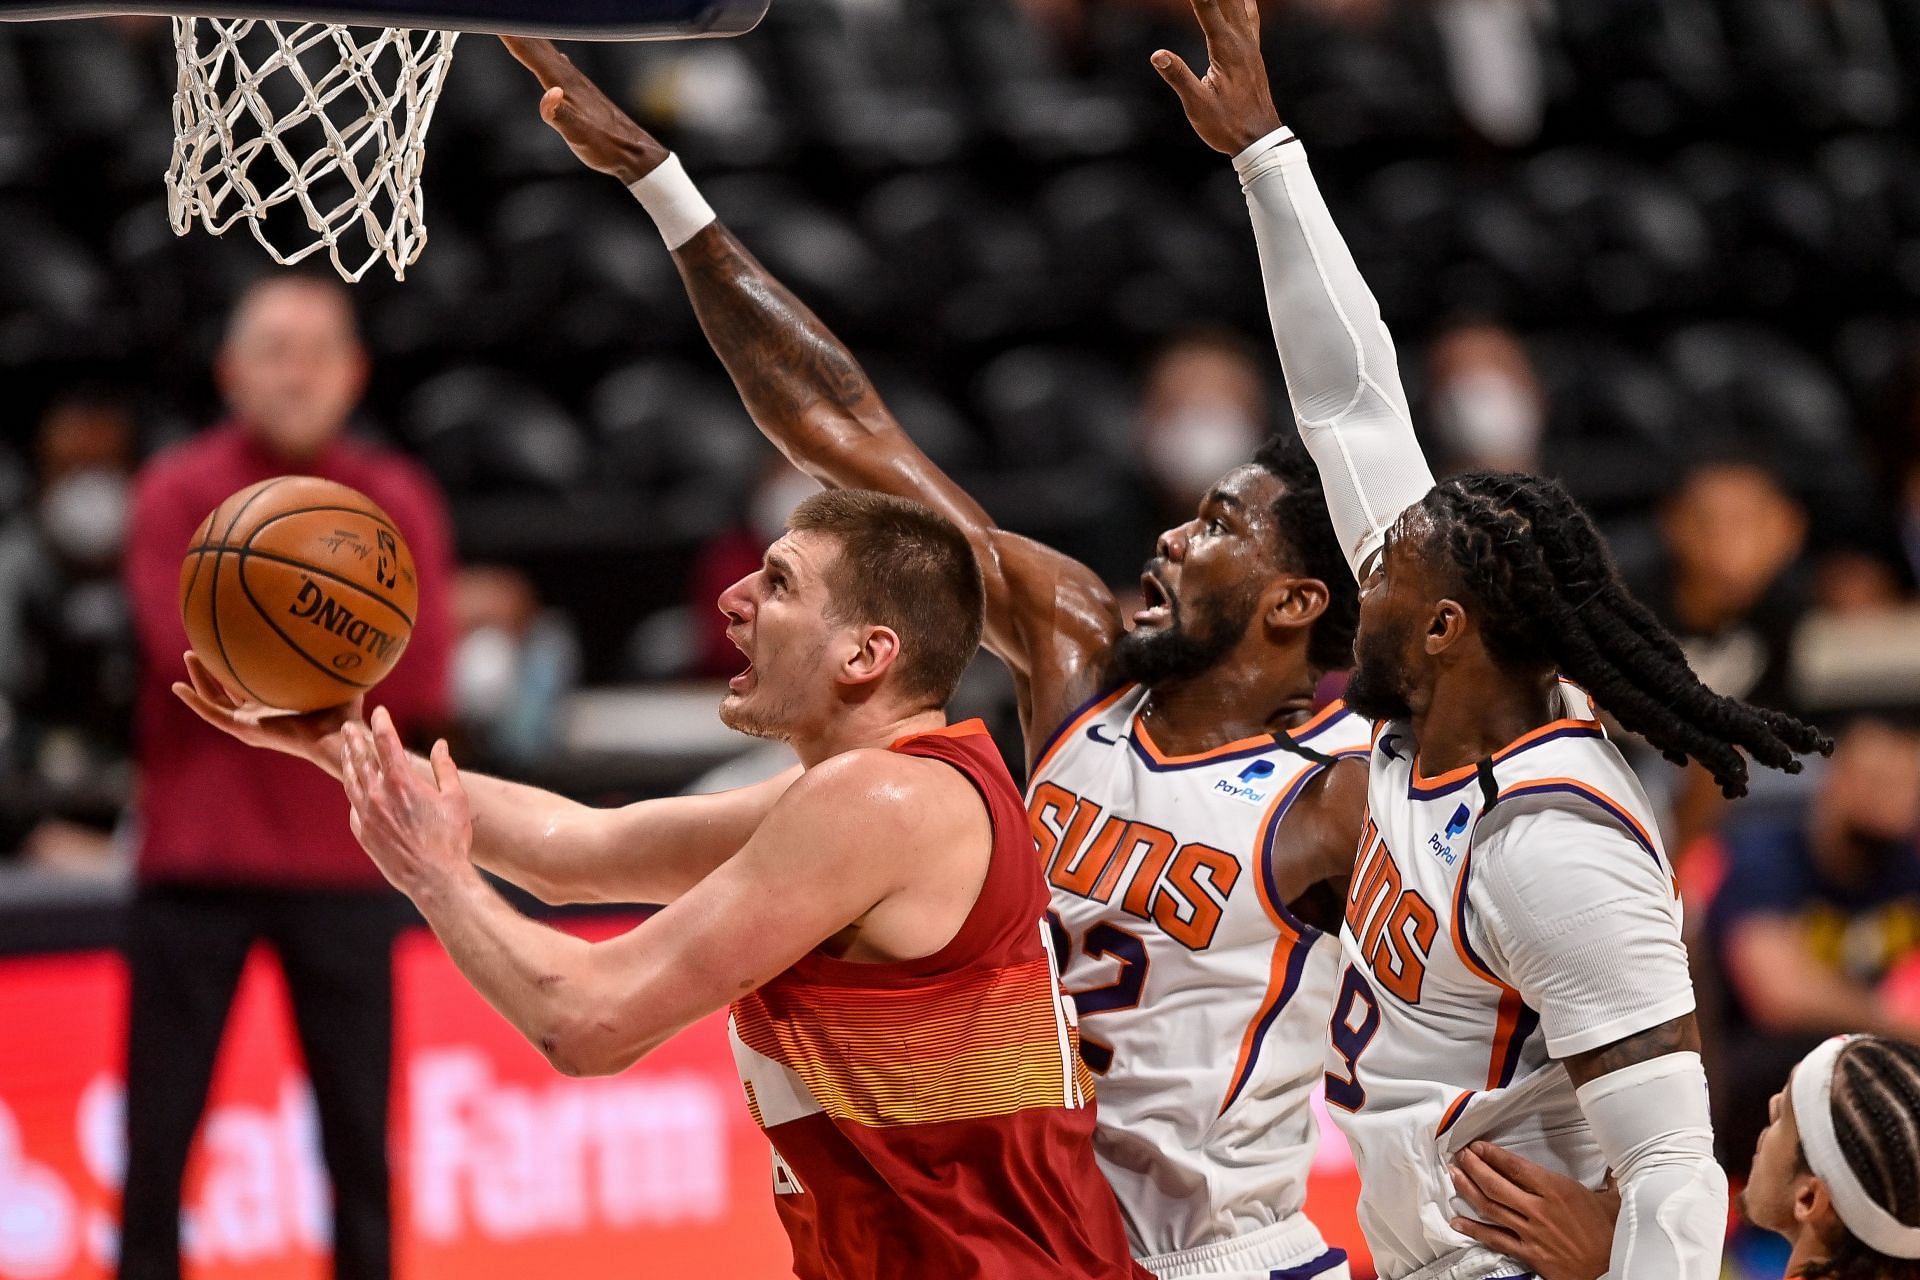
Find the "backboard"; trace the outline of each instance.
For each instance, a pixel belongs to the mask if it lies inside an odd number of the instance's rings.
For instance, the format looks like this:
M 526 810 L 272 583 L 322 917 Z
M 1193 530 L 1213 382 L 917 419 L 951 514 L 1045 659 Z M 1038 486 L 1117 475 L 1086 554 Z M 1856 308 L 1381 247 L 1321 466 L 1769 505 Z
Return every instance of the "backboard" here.
M 770 0 L 329 0 L 308 4 L 271 0 L 129 0 L 118 3 L 74 3 L 67 0 L 0 0 L 0 21 L 76 18 L 125 14 L 182 17 L 216 15 L 220 17 L 543 36 L 558 39 L 625 40 L 737 35 L 751 29 L 765 13 Z

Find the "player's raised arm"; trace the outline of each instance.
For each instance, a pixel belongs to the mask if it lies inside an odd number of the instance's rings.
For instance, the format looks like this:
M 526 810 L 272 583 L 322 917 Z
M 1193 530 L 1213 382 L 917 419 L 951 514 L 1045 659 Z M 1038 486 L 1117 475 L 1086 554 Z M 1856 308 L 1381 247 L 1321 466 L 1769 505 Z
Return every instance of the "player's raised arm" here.
M 1271 320 L 1296 423 L 1321 472 L 1332 520 L 1357 576 L 1361 576 L 1396 516 L 1428 492 L 1434 482 L 1413 430 L 1392 342 L 1375 301 L 1314 183 L 1302 146 L 1275 112 L 1261 50 L 1256 0 L 1192 0 L 1206 39 L 1208 66 L 1203 78 L 1166 49 L 1153 54 L 1153 64 L 1178 95 L 1194 129 L 1209 146 L 1233 157 L 1251 213 Z
M 475 864 L 552 904 L 588 902 L 668 903 L 737 853 L 799 773 L 798 765 L 764 782 L 720 794 L 652 799 L 612 810 L 591 807 L 532 786 L 476 774 L 464 775 L 474 831 L 469 852 Z M 359 721 L 360 704 L 299 716 L 264 716 L 235 702 L 191 652 L 184 658 L 190 682 L 175 683 L 173 692 L 207 722 L 247 744 L 301 758 L 340 780 L 345 726 Z M 428 760 L 414 755 L 414 767 L 427 777 L 432 772 Z
M 898 424 L 848 349 L 719 222 L 672 154 L 615 105 L 549 41 L 505 38 L 505 45 L 546 87 L 540 111 L 584 163 L 627 184 L 653 217 L 673 255 L 704 331 L 758 426 L 797 466 L 830 487 L 872 489 L 920 501 L 959 525 L 972 544 L 988 590 L 984 645 L 1010 667 L 1019 683 L 1028 742 L 1040 742 L 1104 677 L 1105 654 L 1124 627 L 1121 609 L 1113 594 L 1086 565 L 1000 528 L 977 502 L 933 463 Z

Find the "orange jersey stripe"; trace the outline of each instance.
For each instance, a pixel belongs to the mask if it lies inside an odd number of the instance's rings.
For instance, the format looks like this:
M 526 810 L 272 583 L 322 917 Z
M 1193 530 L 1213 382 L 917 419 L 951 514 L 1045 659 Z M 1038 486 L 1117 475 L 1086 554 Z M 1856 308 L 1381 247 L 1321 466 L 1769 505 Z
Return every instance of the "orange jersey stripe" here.
M 1490 758 L 1495 763 L 1550 734 L 1572 729 L 1600 729 L 1598 721 L 1569 718 L 1562 718 L 1537 727 L 1495 752 Z M 1444 787 L 1471 777 L 1478 767 L 1477 763 L 1464 765 L 1432 777 L 1422 774 L 1416 755 L 1412 770 L 1412 784 L 1423 789 Z
M 846 989 L 796 984 L 791 992 L 805 1004 L 769 1001 L 758 991 L 734 1005 L 736 1031 L 747 1047 L 795 1072 L 828 1116 L 871 1128 L 1006 1115 L 1032 1107 L 1060 1107 L 1066 1095 L 1059 1031 L 1052 1000 L 1053 979 L 1045 958 L 1021 965 L 902 989 Z
M 1518 991 L 1509 987 L 1504 990 L 1498 1007 L 1497 1022 L 1490 1053 L 1486 1089 L 1490 1091 L 1503 1087 L 1503 1068 L 1520 1022 L 1523 1009 L 1523 1001 Z
M 1290 964 L 1295 948 L 1305 945 L 1291 928 L 1276 920 L 1279 930 L 1272 955 L 1269 980 L 1260 1005 L 1246 1027 L 1226 1093 L 1222 1098 L 1218 1114 L 1224 1114 L 1239 1088 L 1258 1041 L 1263 1021 L 1287 989 Z
M 1167 755 L 1153 741 L 1145 724 L 1137 719 L 1132 729 L 1135 739 L 1155 762 L 1164 765 L 1186 765 L 1272 744 L 1272 734 L 1261 734 L 1230 742 L 1203 752 L 1186 755 Z

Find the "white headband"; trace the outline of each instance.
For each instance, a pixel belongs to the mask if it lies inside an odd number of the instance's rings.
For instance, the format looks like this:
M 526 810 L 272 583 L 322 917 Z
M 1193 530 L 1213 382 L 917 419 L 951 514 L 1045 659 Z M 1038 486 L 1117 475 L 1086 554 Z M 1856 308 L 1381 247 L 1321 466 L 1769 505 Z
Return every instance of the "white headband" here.
M 1832 1119 L 1831 1082 L 1838 1057 L 1852 1036 L 1837 1036 L 1822 1043 L 1801 1061 L 1791 1079 L 1791 1101 L 1804 1157 L 1811 1171 L 1824 1181 L 1842 1224 L 1858 1239 L 1881 1254 L 1900 1259 L 1920 1259 L 1920 1227 L 1907 1226 L 1871 1198 L 1862 1185 L 1838 1144 Z

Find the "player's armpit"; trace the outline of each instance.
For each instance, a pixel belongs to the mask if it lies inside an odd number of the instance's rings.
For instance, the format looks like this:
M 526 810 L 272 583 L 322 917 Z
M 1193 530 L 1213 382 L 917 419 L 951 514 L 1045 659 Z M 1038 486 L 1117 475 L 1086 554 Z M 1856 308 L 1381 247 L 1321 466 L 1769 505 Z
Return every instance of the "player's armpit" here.
M 1348 879 L 1352 871 L 1367 800 L 1368 765 L 1364 758 L 1338 761 L 1310 780 L 1284 816 L 1269 856 L 1273 883 L 1282 901 L 1292 903 L 1316 885 Z

